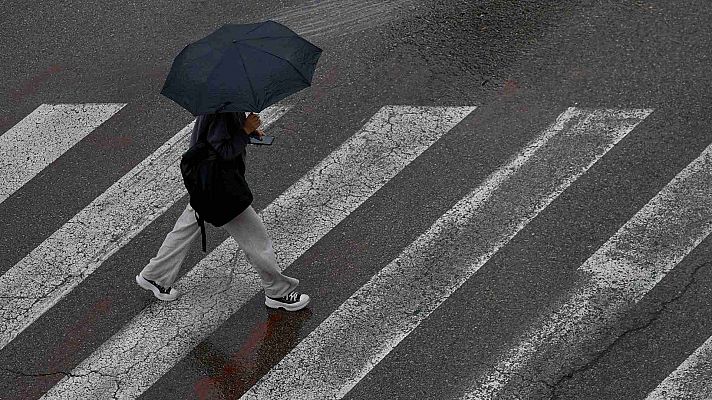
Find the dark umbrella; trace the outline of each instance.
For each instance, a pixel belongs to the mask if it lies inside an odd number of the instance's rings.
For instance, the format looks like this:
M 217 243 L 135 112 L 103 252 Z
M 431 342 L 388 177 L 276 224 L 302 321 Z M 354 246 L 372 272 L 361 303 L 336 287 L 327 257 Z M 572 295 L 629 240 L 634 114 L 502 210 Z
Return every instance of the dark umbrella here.
M 310 85 L 314 71 L 322 50 L 283 25 L 271 20 L 249 24 L 226 24 L 204 38 L 186 46 L 175 58 L 161 92 L 196 116 L 205 113 L 246 111 L 257 113 L 284 98 Z

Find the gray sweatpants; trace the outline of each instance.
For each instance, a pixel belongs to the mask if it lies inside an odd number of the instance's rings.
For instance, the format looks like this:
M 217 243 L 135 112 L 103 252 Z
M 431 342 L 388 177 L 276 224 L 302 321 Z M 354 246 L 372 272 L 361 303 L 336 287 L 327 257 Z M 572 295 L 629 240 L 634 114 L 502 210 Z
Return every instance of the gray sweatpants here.
M 251 205 L 232 220 L 220 227 L 226 229 L 244 252 L 247 260 L 259 275 L 266 295 L 272 297 L 280 297 L 284 296 L 296 288 L 299 283 L 298 279 L 286 276 L 279 271 L 271 240 L 268 235 L 261 219 Z M 195 217 L 193 209 L 189 203 L 177 221 L 172 231 L 168 233 L 156 256 L 151 259 L 141 272 L 143 277 L 154 281 L 160 285 L 166 287 L 172 286 L 175 281 L 181 265 L 187 254 L 189 247 L 196 237 L 200 237 L 200 228 Z

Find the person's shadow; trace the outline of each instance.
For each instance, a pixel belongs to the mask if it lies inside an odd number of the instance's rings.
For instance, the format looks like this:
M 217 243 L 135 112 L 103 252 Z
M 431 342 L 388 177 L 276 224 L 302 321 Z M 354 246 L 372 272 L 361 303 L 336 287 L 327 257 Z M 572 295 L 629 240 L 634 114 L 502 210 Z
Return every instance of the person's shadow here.
M 238 399 L 275 365 L 291 351 L 299 342 L 298 335 L 304 323 L 312 317 L 312 311 L 308 308 L 295 312 L 291 312 L 280 309 L 267 309 L 268 316 L 266 321 L 255 326 L 240 350 L 228 356 L 206 341 L 195 349 L 196 359 L 204 365 L 206 369 L 214 371 L 211 375 L 201 379 L 194 384 L 194 394 L 199 400 L 210 399 Z

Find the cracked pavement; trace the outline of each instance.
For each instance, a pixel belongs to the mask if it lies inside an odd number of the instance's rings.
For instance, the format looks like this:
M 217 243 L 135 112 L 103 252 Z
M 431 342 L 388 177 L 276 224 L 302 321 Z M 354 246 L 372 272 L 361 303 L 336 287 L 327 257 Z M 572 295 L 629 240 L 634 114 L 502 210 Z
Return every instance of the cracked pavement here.
M 171 324 L 171 315 L 193 312 L 201 317 L 172 333 L 186 339 L 207 320 L 216 325 L 140 397 L 147 399 L 201 398 L 234 399 L 244 393 L 344 302 L 466 194 L 517 153 L 568 107 L 656 110 L 526 226 L 379 363 L 344 398 L 460 399 L 478 373 L 497 368 L 498 356 L 581 280 L 577 268 L 712 141 L 712 73 L 710 69 L 712 5 L 707 1 L 589 0 L 578 2 L 459 0 L 368 2 L 252 2 L 211 8 L 191 0 L 141 5 L 122 2 L 12 5 L 0 45 L 11 56 L 2 60 L 0 123 L 6 130 L 42 103 L 126 102 L 126 106 L 0 205 L 0 274 L 19 264 L 27 267 L 3 278 L 24 291 L 18 297 L 0 293 L 0 312 L 7 321 L 17 320 L 16 311 L 52 307 L 21 331 L 0 328 L 0 399 L 37 399 L 64 378 L 93 379 L 107 376 L 106 397 L 120 398 L 147 365 L 134 340 L 124 350 L 137 353 L 118 364 L 81 363 L 138 314 L 146 315 L 146 334 Z M 191 121 L 187 113 L 158 94 L 171 60 L 184 44 L 224 22 L 264 19 L 272 15 L 321 35 L 313 39 L 324 51 L 312 87 L 294 96 L 295 107 L 270 128 L 276 145 L 248 148 L 246 175 L 259 213 L 352 136 L 383 106 L 446 107 L 478 106 L 460 124 L 422 151 L 396 145 L 410 138 L 403 131 L 353 145 L 386 146 L 377 158 L 339 159 L 338 163 L 385 165 L 386 159 L 416 158 L 405 169 L 381 171 L 392 178 L 377 182 L 357 173 L 336 192 L 310 200 L 309 193 L 326 190 L 336 176 L 354 172 L 334 167 L 315 172 L 329 179 L 306 181 L 290 202 L 275 204 L 271 212 L 289 215 L 291 207 L 313 206 L 314 212 L 290 216 L 275 239 L 277 258 L 292 259 L 290 270 L 313 300 L 309 312 L 293 313 L 264 309 L 263 298 L 250 292 L 251 273 L 230 254 L 193 283 L 215 287 L 197 308 L 176 306 L 175 314 L 162 314 L 150 295 L 136 288 L 133 276 L 153 255 L 186 203 L 175 164 L 157 162 L 155 175 L 130 179 L 76 220 L 69 221 Z M 632 307 L 603 326 L 592 343 L 573 353 L 545 353 L 550 360 L 566 359 L 563 366 L 522 371 L 514 385 L 532 388 L 527 396 L 515 393 L 500 398 L 565 399 L 641 399 L 712 334 L 712 239 L 705 239 Z M 244 296 L 239 312 L 215 315 L 215 303 Z M 205 256 L 195 242 L 180 273 L 181 278 Z M 135 216 L 116 225 L 111 223 L 128 195 Z M 223 231 L 210 227 L 207 236 L 209 253 L 228 237 Z M 57 302 L 42 299 L 63 287 L 72 289 Z M 331 226 L 330 230 L 298 235 L 310 226 Z M 92 256 L 108 249 L 109 255 L 98 265 Z M 166 150 L 161 159 L 177 159 L 179 152 Z M 355 209 L 341 208 L 339 201 L 361 204 Z M 76 248 L 77 240 L 88 240 L 94 247 Z M 450 123 L 433 117 L 431 128 Z M 407 111 L 400 116 L 406 121 L 419 115 Z M 403 309 L 418 316 L 419 307 Z M 65 225 L 62 237 L 51 236 Z

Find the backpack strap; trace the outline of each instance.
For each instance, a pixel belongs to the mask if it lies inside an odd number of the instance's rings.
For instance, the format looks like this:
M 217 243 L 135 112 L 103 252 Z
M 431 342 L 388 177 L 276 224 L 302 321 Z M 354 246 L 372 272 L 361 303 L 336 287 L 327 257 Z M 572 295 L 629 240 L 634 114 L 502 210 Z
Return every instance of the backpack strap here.
M 194 209 L 194 214 L 199 225 L 201 229 L 202 244 L 202 248 L 203 252 L 207 252 L 206 249 L 206 232 L 204 220 Z M 208 127 L 205 131 L 205 135 L 199 135 L 196 139 L 196 143 L 202 140 L 207 144 L 207 135 L 212 127 L 218 115 L 213 115 L 215 116 L 210 116 L 211 120 L 209 123 Z
M 197 211 L 194 210 L 194 214 L 199 225 L 201 229 L 202 242 L 202 246 L 203 252 L 206 252 L 206 238 L 204 221 L 202 217 L 199 217 Z
M 210 120 L 208 124 L 208 127 L 204 130 L 204 134 L 202 135 L 198 135 L 196 138 L 196 143 L 200 141 L 203 141 L 207 143 L 207 137 L 211 130 L 213 125 L 218 117 L 216 113 L 215 115 L 207 115 L 203 117 L 205 118 L 209 118 Z

